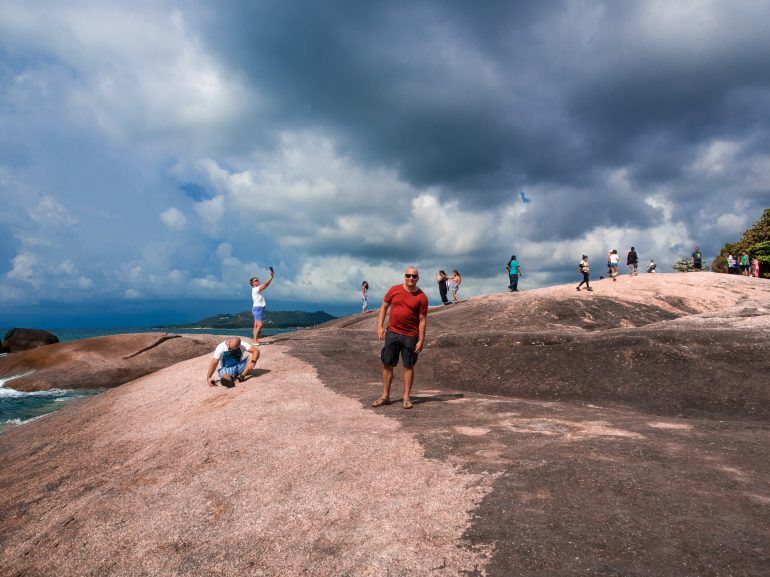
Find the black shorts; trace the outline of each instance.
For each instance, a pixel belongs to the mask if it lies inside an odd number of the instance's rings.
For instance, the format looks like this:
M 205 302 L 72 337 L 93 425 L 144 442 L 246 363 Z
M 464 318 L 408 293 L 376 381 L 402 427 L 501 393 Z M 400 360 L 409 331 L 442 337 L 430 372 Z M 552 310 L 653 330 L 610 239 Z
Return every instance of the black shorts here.
M 693 268 L 696 270 L 702 270 L 702 266 L 701 262 L 697 262 L 697 261 L 693 263 Z
M 381 351 L 381 360 L 384 366 L 397 366 L 400 353 L 402 361 L 403 366 L 408 368 L 414 366 L 418 359 L 418 354 L 415 349 L 418 337 L 402 335 L 388 330 L 386 333 L 384 345 Z

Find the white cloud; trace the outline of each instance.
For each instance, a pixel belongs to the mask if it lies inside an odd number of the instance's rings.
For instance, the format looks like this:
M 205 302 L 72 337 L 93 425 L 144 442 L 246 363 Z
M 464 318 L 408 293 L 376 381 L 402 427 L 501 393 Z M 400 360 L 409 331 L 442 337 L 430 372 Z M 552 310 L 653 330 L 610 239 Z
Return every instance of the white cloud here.
M 62 229 L 72 227 L 78 223 L 59 202 L 51 196 L 44 196 L 41 199 L 30 212 L 30 216 L 33 221 L 43 226 L 55 229 Z
M 88 277 L 84 276 L 80 276 L 77 281 L 77 285 L 82 289 L 89 289 L 93 287 L 94 285 L 93 280 Z
M 733 238 L 737 239 L 741 232 L 747 228 L 748 223 L 745 215 L 738 215 L 731 213 L 726 213 L 721 215 L 716 219 L 715 228 L 724 238 Z
M 722 173 L 733 165 L 740 150 L 739 144 L 735 142 L 716 140 L 703 147 L 691 167 L 691 171 L 707 175 L 716 175 Z
M 15 256 L 12 260 L 12 269 L 6 274 L 6 278 L 23 282 L 37 288 L 41 287 L 42 281 L 42 276 L 39 267 L 39 258 L 34 254 L 27 251 L 23 251 Z
M 143 3 L 138 7 L 86 1 L 64 3 L 49 1 L 32 3 L 10 0 L 4 3 L 0 15 L 0 36 L 10 51 L 43 55 L 49 65 L 26 70 L 24 83 L 34 91 L 34 100 L 39 101 L 43 88 L 51 99 L 59 98 L 58 106 L 68 111 L 67 120 L 81 119 L 85 123 L 94 123 L 113 138 L 157 137 L 160 132 L 176 137 L 233 124 L 245 109 L 253 110 L 257 94 L 248 91 L 239 77 L 225 71 L 188 26 L 183 10 L 170 8 L 168 3 Z M 55 88 L 49 84 L 51 66 L 77 73 L 61 75 Z M 24 88 L 19 84 L 17 97 L 24 98 Z
M 457 255 L 472 253 L 494 239 L 501 213 L 463 209 L 456 200 L 442 201 L 439 190 L 414 188 L 403 182 L 392 172 L 377 168 L 367 169 L 338 154 L 330 141 L 312 133 L 287 133 L 282 136 L 281 147 L 275 154 L 258 158 L 259 169 L 228 170 L 211 159 L 201 161 L 191 168 L 176 167 L 177 175 L 204 177 L 207 184 L 219 193 L 214 198 L 196 203 L 195 210 L 204 221 L 204 231 L 215 237 L 222 231 L 221 220 L 226 219 L 229 227 L 246 236 L 252 228 L 268 234 L 281 245 L 303 251 L 321 252 L 328 255 L 341 254 L 360 245 L 381 252 L 391 249 L 419 253 L 430 252 Z M 521 216 L 526 210 L 512 204 L 504 216 Z
M 222 194 L 210 199 L 201 201 L 195 204 L 194 209 L 203 222 L 203 232 L 213 237 L 218 235 L 220 232 L 222 220 L 225 214 L 225 198 Z
M 341 255 L 315 258 L 305 261 L 292 279 L 277 278 L 269 290 L 277 297 L 299 299 L 318 302 L 329 301 L 344 302 L 349 300 L 354 303 L 359 297 L 361 282 L 367 280 L 372 295 L 384 294 L 391 285 L 399 283 L 403 265 L 388 263 L 373 264 L 364 259 Z
M 412 231 L 413 237 L 419 235 L 422 242 L 431 248 L 431 252 L 448 256 L 468 254 L 494 243 L 496 232 L 495 222 L 498 217 L 492 213 L 462 210 L 456 200 L 442 204 L 436 196 L 426 193 L 420 195 L 412 201 L 411 221 L 405 223 L 406 231 Z
M 170 230 L 180 231 L 184 229 L 187 222 L 185 215 L 178 209 L 174 207 L 171 207 L 160 214 L 160 219 Z
M 223 260 L 232 256 L 233 251 L 233 247 L 228 243 L 220 243 L 216 249 L 215 254 L 219 259 Z
M 77 274 L 77 269 L 73 263 L 69 260 L 65 260 L 59 265 L 58 269 L 60 272 L 70 276 Z

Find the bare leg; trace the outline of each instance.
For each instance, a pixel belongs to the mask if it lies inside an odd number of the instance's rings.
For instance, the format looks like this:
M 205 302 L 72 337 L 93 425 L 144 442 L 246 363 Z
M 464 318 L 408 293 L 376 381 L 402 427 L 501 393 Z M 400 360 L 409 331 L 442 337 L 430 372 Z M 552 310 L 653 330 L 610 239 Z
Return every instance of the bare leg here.
M 254 328 L 253 339 L 255 343 L 258 342 L 263 324 L 263 321 L 255 321 L 254 324 Z
M 383 365 L 382 372 L 382 378 L 383 388 L 381 397 L 377 401 L 382 401 L 389 402 L 390 387 L 391 387 L 393 376 L 393 367 L 391 366 Z
M 248 377 L 251 371 L 255 367 L 256 362 L 259 358 L 261 352 L 257 349 L 255 358 L 252 362 L 251 358 L 247 363 L 243 371 L 238 376 L 238 380 L 242 382 L 244 380 Z
M 456 303 L 459 303 L 459 299 L 458 299 L 456 291 L 452 291 L 453 298 Z
M 404 367 L 403 373 L 404 387 L 403 401 L 405 408 L 407 405 L 411 408 L 410 394 L 413 382 L 414 376 L 414 367 Z

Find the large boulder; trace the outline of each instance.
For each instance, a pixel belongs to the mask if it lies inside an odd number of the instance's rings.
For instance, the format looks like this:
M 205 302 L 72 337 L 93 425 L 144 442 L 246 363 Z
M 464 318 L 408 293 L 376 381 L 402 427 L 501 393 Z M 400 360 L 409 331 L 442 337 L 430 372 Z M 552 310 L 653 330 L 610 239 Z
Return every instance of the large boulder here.
M 44 330 L 23 328 L 13 328 L 6 332 L 2 342 L 2 352 L 18 352 L 58 343 L 59 341 L 58 337 L 52 333 Z

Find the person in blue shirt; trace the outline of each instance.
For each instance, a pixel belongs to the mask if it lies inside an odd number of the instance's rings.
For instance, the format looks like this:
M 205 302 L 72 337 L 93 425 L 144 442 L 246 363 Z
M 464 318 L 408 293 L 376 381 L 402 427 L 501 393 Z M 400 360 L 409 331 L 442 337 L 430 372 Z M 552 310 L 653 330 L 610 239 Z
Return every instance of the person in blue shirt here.
M 512 255 L 506 267 L 509 277 L 509 292 L 518 292 L 518 280 L 520 275 L 522 274 L 520 264 L 518 263 L 516 255 Z

